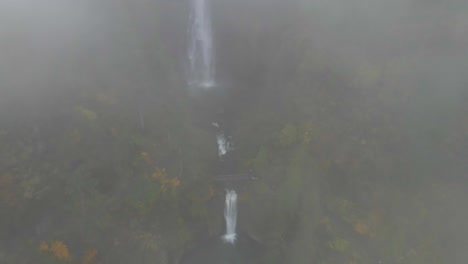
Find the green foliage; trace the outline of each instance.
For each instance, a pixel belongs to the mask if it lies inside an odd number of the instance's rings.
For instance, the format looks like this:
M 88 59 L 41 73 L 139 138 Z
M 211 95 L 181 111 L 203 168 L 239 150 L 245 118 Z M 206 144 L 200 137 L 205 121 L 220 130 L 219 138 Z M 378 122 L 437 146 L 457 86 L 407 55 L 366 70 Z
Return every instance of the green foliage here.
M 343 254 L 349 253 L 350 249 L 351 251 L 351 246 L 349 241 L 345 239 L 341 238 L 338 238 L 334 240 L 329 242 L 328 245 L 331 249 Z
M 183 220 L 179 219 L 178 222 L 177 232 L 177 236 L 179 243 L 179 247 L 184 245 L 189 242 L 192 238 L 192 233 L 189 229 L 186 224 L 184 224 Z
M 267 148 L 262 146 L 259 150 L 256 156 L 251 162 L 251 163 L 253 167 L 258 173 L 265 174 L 265 167 L 266 169 L 269 163 L 268 158 L 268 152 Z
M 278 136 L 278 142 L 279 146 L 283 147 L 287 147 L 291 146 L 296 143 L 297 137 L 297 128 L 292 124 L 287 124 L 281 131 Z
M 300 198 L 303 191 L 304 183 L 304 177 L 308 174 L 305 168 L 304 159 L 304 155 L 303 150 L 299 148 L 293 154 L 289 165 L 286 172 L 285 178 L 280 188 L 281 191 L 278 198 L 280 206 L 280 208 L 286 212 L 296 212 L 298 207 Z
M 96 113 L 95 112 L 91 110 L 80 106 L 81 107 L 77 107 L 77 110 L 81 116 L 85 118 L 90 121 L 96 121 L 98 117 Z

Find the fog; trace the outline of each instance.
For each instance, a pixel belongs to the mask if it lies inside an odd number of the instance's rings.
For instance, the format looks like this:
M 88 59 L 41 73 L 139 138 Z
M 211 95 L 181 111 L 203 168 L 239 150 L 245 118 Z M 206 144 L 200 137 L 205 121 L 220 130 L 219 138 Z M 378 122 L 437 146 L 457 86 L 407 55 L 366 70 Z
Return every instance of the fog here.
M 217 49 L 237 54 L 227 57 L 225 64 L 232 63 L 232 56 L 248 56 L 249 52 L 236 50 L 246 47 L 236 47 L 236 41 L 230 39 L 239 34 L 261 34 L 257 40 L 251 40 L 252 43 L 264 41 L 260 36 L 274 40 L 294 30 L 301 33 L 305 42 L 303 49 L 314 47 L 330 60 L 352 72 L 358 62 L 373 67 L 391 67 L 393 62 L 403 57 L 409 63 L 406 78 L 424 79 L 430 84 L 429 76 L 444 84 L 425 85 L 427 89 L 462 90 L 467 42 L 465 11 L 466 5 L 462 0 L 452 0 L 443 2 L 407 0 L 389 1 L 384 0 L 376 1 L 295 1 L 289 2 L 269 0 L 243 1 L 225 1 L 219 0 L 212 3 L 218 9 L 214 12 L 217 34 Z M 97 69 L 108 71 L 120 61 L 137 60 L 138 52 L 154 53 L 151 48 L 162 28 L 173 31 L 165 35 L 168 39 L 163 41 L 176 47 L 178 64 L 185 64 L 183 55 L 186 44 L 187 18 L 182 16 L 188 7 L 186 1 L 161 1 L 153 3 L 146 1 L 137 1 L 131 4 L 121 1 L 83 1 L 77 2 L 49 1 L 2 1 L 2 24 L 1 28 L 2 40 L 2 82 L 9 83 L 1 90 L 15 90 L 17 94 L 25 94 L 31 90 L 51 89 L 56 86 L 76 87 L 80 85 L 72 85 L 84 80 L 83 75 L 94 73 L 98 76 Z M 272 53 L 279 53 L 279 43 L 270 43 Z M 246 61 L 230 67 L 245 67 Z M 284 47 L 290 55 L 297 51 Z M 222 60 L 224 52 L 220 52 L 219 56 Z M 111 82 L 112 78 L 108 77 L 106 81 Z
M 190 263 L 192 252 L 223 232 L 222 208 L 224 189 L 214 183 L 219 174 L 253 172 L 259 180 L 236 187 L 239 194 L 239 232 L 259 245 L 249 263 L 464 263 L 468 262 L 468 191 L 468 1 L 457 0 L 210 0 L 217 87 L 193 92 L 187 84 L 190 0 L 80 0 L 0 0 L 0 243 L 0 263 L 66 263 L 81 263 L 90 248 L 97 249 L 97 255 L 86 263 Z M 217 156 L 214 122 L 220 123 L 226 135 L 234 138 L 233 151 L 222 161 Z M 61 258 L 52 251 L 38 249 L 40 242 L 52 246 L 53 241 L 62 241 L 73 258 Z

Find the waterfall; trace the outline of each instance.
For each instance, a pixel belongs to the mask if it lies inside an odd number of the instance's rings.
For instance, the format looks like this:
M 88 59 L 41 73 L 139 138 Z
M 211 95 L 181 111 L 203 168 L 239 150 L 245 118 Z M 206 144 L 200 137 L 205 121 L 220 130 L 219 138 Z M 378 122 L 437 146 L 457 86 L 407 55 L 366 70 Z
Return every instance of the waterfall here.
M 215 122 L 211 122 L 213 123 L 211 124 L 219 130 L 216 136 L 216 140 L 218 145 L 218 155 L 220 158 L 226 154 L 229 151 L 233 149 L 233 145 L 229 140 L 225 136 L 224 133 L 220 128 L 219 124 Z
M 219 133 L 218 133 L 216 137 L 218 145 L 218 156 L 221 157 L 225 155 L 228 151 L 232 150 L 232 144 L 228 141 L 224 135 L 225 134 L 221 132 Z
M 225 242 L 229 243 L 234 244 L 236 237 L 237 208 L 237 193 L 233 190 L 226 190 L 225 206 L 224 211 L 224 216 L 226 224 L 226 234 L 222 237 Z M 229 143 L 226 139 L 223 132 L 221 130 L 217 135 L 218 149 L 218 153 L 220 158 L 226 154 L 231 148 Z M 219 129 L 219 125 L 216 123 L 212 124 Z
M 200 87 L 206 89 L 215 86 L 214 69 L 213 41 L 211 25 L 211 20 L 208 0 L 191 0 L 192 3 L 190 21 L 191 19 L 190 38 L 190 43 L 188 52 L 189 62 L 189 67 L 188 82 L 190 87 Z M 235 244 L 236 236 L 237 208 L 237 193 L 233 190 L 226 190 L 226 196 L 224 214 L 226 225 L 226 233 L 222 238 L 227 243 Z M 230 145 L 218 123 L 213 122 L 212 125 L 219 130 L 217 135 L 218 153 L 220 158 L 226 154 L 230 149 Z
M 233 190 L 227 190 L 226 193 L 226 197 L 224 215 L 226 223 L 226 233 L 223 237 L 223 240 L 228 243 L 234 243 L 236 239 L 236 233 L 237 211 L 237 195 L 235 191 Z
M 224 156 L 227 152 L 227 144 L 226 140 L 224 136 L 225 135 L 221 133 L 217 135 L 218 151 L 218 153 L 219 157 Z
M 213 44 L 210 12 L 208 3 L 208 0 L 191 0 L 192 3 L 191 12 L 190 44 L 188 53 L 189 59 L 189 72 L 188 81 L 190 86 L 195 87 L 201 87 L 207 89 L 215 86 L 214 73 Z

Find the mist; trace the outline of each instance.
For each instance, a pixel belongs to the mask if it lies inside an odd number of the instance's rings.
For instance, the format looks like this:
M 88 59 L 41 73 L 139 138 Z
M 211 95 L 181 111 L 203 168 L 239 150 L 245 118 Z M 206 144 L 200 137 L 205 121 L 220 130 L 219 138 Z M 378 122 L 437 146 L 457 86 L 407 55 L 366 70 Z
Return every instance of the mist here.
M 466 263 L 468 239 L 468 191 L 468 2 L 461 0 L 429 1 L 419 0 L 209 0 L 214 83 L 208 90 L 189 86 L 191 29 L 191 0 L 135 0 L 64 1 L 0 0 L 0 244 L 0 263 L 162 263 L 368 263 Z M 228 251 L 218 238 L 224 233 L 223 198 L 227 189 L 237 191 L 237 240 Z M 226 136 L 231 147 L 223 157 L 218 156 L 217 137 Z

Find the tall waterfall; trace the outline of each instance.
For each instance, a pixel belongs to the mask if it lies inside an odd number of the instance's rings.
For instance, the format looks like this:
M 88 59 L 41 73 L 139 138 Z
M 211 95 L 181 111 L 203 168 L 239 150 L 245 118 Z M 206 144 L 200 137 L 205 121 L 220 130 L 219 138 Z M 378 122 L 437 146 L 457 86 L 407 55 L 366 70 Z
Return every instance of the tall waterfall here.
M 227 190 L 226 197 L 224 215 L 226 223 L 226 233 L 223 237 L 223 240 L 228 243 L 234 243 L 236 239 L 236 233 L 237 211 L 237 195 L 235 191 L 233 190 Z
M 190 43 L 188 52 L 189 60 L 189 71 L 188 82 L 191 87 L 201 87 L 207 89 L 215 86 L 214 69 L 213 40 L 212 33 L 210 12 L 208 2 L 210 0 L 192 0 L 191 14 Z M 224 214 L 226 225 L 226 233 L 222 238 L 227 243 L 235 244 L 236 236 L 237 208 L 237 193 L 233 190 L 226 190 L 226 196 Z M 221 129 L 217 135 L 218 151 L 219 157 L 224 156 L 230 150 L 230 146 Z M 220 129 L 219 124 L 213 122 L 212 125 Z
M 191 11 L 191 15 L 190 42 L 188 54 L 189 58 L 189 72 L 188 81 L 190 86 L 195 87 L 201 87 L 206 89 L 215 86 L 214 72 L 213 43 L 210 12 L 208 2 L 210 0 L 191 0 L 192 4 Z

